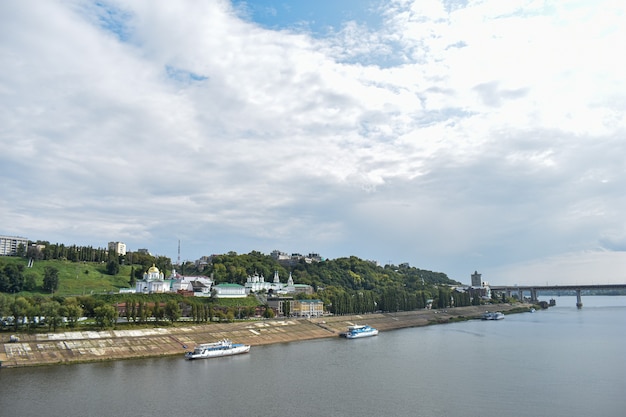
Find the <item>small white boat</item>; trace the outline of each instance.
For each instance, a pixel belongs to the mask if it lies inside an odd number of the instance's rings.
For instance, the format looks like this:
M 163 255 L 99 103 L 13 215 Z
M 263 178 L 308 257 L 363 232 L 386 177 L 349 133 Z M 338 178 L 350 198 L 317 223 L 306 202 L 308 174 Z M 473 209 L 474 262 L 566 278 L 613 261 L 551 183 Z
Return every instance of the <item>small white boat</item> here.
M 349 326 L 347 332 L 341 334 L 341 336 L 351 339 L 373 336 L 378 335 L 378 330 L 368 325 L 353 325 Z
M 223 339 L 217 342 L 204 344 L 196 346 L 193 351 L 186 352 L 185 357 L 190 360 L 236 355 L 237 354 L 248 353 L 250 349 L 250 345 L 232 343 L 229 339 Z
M 488 311 L 482 314 L 482 320 L 499 320 L 504 319 L 505 315 L 501 312 L 490 312 Z

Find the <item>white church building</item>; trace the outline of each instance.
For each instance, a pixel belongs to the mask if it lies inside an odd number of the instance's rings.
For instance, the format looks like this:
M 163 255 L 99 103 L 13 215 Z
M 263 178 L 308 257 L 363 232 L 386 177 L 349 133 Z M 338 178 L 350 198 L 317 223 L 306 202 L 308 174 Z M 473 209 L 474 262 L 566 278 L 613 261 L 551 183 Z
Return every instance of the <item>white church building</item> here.
M 138 280 L 136 284 L 135 293 L 165 293 L 171 291 L 171 280 L 164 280 L 164 274 L 153 264 L 147 271 L 143 276 L 143 280 Z

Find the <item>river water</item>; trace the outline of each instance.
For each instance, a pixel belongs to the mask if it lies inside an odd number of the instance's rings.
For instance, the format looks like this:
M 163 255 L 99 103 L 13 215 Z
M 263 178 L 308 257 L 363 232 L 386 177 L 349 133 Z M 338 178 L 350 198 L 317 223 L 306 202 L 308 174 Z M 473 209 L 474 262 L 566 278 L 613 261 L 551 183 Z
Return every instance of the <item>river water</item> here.
M 0 411 L 3 416 L 195 416 L 405 416 L 488 417 L 515 416 L 622 417 L 626 415 L 626 297 L 588 297 L 583 297 L 584 309 L 576 310 L 574 297 L 556 297 L 557 306 L 545 311 L 511 315 L 500 321 L 473 321 L 384 332 L 377 337 L 355 340 L 338 338 L 253 347 L 249 355 L 188 362 L 178 357 L 30 368 L 0 369 Z

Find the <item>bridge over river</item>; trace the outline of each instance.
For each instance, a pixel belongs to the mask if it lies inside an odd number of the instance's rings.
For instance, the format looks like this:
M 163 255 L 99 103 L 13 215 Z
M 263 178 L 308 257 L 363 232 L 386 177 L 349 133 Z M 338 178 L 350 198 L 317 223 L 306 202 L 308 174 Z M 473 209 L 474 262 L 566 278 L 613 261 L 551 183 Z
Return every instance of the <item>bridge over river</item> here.
M 540 291 L 576 291 L 577 301 L 576 305 L 579 309 L 583 307 L 581 292 L 587 290 L 601 290 L 622 289 L 626 289 L 626 284 L 594 284 L 592 285 L 545 285 L 541 286 L 535 285 L 497 286 L 490 286 L 491 291 L 504 292 L 509 296 L 516 291 L 519 295 L 519 300 L 523 299 L 524 292 L 529 292 L 530 294 L 531 301 L 536 302 L 537 300 L 537 293 Z

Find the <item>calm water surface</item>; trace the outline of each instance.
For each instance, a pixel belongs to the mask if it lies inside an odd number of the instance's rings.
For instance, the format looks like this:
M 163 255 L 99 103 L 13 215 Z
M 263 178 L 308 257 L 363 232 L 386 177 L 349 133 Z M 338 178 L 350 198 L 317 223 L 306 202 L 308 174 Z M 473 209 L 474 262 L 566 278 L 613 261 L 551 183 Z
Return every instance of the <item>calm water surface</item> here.
M 249 355 L 190 362 L 181 357 L 19 369 L 0 369 L 0 411 L 2 415 L 31 416 L 261 416 L 464 416 L 586 416 L 624 417 L 626 413 L 626 297 L 583 297 L 584 308 L 578 312 L 574 297 L 556 297 L 557 306 L 548 310 L 508 316 L 502 321 L 474 321 L 384 332 L 377 337 L 358 340 L 332 339 L 254 347 Z

